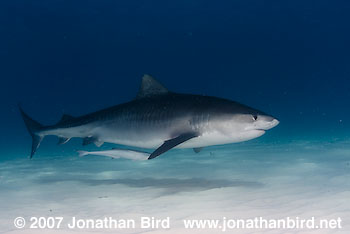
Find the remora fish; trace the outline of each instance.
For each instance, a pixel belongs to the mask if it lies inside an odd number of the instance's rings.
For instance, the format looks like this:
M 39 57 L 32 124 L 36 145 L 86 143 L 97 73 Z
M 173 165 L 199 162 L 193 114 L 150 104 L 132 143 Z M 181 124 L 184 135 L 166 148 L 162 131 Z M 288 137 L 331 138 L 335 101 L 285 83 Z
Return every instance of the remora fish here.
M 88 155 L 93 155 L 104 156 L 114 158 L 122 158 L 134 160 L 147 160 L 150 155 L 150 153 L 142 151 L 133 150 L 127 149 L 122 149 L 114 148 L 110 150 L 94 151 L 81 151 L 83 150 L 76 151 L 79 153 L 79 157 L 82 157 Z
M 59 137 L 59 145 L 67 142 L 73 137 L 83 138 L 83 145 L 94 143 L 99 146 L 106 142 L 142 148 L 156 149 L 147 159 L 154 158 L 173 148 L 193 148 L 197 153 L 204 147 L 212 145 L 225 144 L 246 141 L 263 135 L 265 131 L 278 125 L 279 120 L 260 111 L 236 102 L 216 97 L 175 93 L 168 90 L 152 77 L 145 75 L 142 79 L 141 87 L 135 99 L 129 102 L 115 106 L 79 117 L 73 117 L 65 114 L 57 124 L 49 126 L 44 126 L 32 119 L 19 108 L 27 128 L 32 137 L 32 146 L 30 158 L 32 158 L 44 137 L 48 135 L 55 135 Z

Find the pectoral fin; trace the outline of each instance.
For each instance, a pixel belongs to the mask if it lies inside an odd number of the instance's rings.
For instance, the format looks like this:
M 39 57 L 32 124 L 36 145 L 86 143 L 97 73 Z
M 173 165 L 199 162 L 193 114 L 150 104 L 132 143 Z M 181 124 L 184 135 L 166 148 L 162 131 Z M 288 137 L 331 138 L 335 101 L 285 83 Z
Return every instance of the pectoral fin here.
M 148 159 L 152 159 L 159 156 L 160 155 L 167 151 L 184 142 L 198 136 L 198 134 L 193 132 L 189 132 L 191 133 L 186 133 L 182 134 L 177 137 L 166 141 L 157 149 L 150 155 Z

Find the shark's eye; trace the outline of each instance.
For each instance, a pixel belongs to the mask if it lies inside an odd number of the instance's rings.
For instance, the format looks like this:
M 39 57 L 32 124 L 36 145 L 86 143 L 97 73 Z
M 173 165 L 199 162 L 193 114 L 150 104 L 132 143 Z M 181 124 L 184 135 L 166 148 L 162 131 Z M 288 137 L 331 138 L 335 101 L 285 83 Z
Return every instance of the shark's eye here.
M 252 118 L 253 116 L 254 121 L 256 121 L 258 117 L 257 115 L 253 115 Z

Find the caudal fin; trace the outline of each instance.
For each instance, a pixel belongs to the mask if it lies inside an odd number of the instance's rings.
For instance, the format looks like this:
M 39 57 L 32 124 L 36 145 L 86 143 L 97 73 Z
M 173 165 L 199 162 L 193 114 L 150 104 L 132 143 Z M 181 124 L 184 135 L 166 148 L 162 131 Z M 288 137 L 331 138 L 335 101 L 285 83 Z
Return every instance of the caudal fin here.
M 41 136 L 38 134 L 40 130 L 42 130 L 44 126 L 32 119 L 25 113 L 21 107 L 20 105 L 19 108 L 23 119 L 28 131 L 32 137 L 32 147 L 30 157 L 31 159 L 38 148 L 43 138 L 43 136 Z

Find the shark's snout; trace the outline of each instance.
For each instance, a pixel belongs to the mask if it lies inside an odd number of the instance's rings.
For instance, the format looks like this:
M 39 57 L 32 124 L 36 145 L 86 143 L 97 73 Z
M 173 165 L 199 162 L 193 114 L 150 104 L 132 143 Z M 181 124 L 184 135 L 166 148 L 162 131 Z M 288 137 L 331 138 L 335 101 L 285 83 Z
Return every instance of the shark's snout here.
M 248 130 L 261 130 L 263 131 L 268 130 L 278 125 L 279 124 L 279 120 L 271 116 L 267 115 L 257 115 L 254 119 L 253 123 L 248 125 L 245 129 Z
M 279 124 L 279 121 L 275 118 L 271 116 L 263 115 L 258 117 L 256 125 L 257 128 L 263 130 L 268 130 L 272 128 L 273 128 Z
M 266 130 L 270 129 L 278 125 L 279 124 L 279 120 L 278 120 L 274 118 L 273 120 L 269 122 L 267 128 L 266 126 Z

